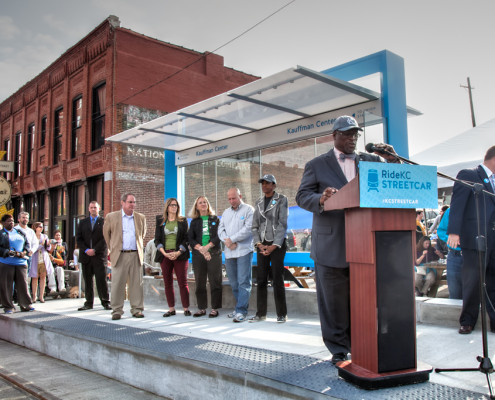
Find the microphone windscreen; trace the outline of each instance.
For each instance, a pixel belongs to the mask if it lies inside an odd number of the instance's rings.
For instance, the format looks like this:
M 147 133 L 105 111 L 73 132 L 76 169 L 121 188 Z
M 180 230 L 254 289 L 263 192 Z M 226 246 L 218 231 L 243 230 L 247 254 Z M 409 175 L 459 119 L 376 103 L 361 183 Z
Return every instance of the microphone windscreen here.
M 374 152 L 373 147 L 374 149 L 374 144 L 372 143 L 368 143 L 367 145 L 366 143 L 365 149 L 368 153 L 372 153 Z

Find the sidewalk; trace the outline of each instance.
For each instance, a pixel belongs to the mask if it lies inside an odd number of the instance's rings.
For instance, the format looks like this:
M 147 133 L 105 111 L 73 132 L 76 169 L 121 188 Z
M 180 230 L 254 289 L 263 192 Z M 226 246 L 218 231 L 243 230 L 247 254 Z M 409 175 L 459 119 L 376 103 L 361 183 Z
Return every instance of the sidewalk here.
M 23 317 L 27 315 L 34 317 L 44 312 L 98 323 L 113 324 L 123 327 L 136 328 L 144 331 L 151 331 L 206 340 L 211 343 L 216 342 L 276 352 L 280 352 L 322 360 L 332 357 L 322 343 L 318 317 L 290 315 L 287 324 L 278 324 L 273 315 L 269 315 L 267 321 L 256 323 L 234 323 L 226 317 L 230 309 L 222 309 L 218 318 L 201 318 L 185 317 L 179 309 L 176 316 L 163 319 L 162 315 L 167 309 L 164 305 L 145 305 L 145 318 L 137 319 L 130 316 L 128 303 L 124 306 L 125 314 L 120 321 L 111 321 L 111 312 L 103 310 L 101 306 L 96 306 L 94 310 L 81 312 L 76 309 L 84 304 L 84 299 L 49 300 L 44 304 L 36 303 L 36 313 L 22 313 Z M 482 355 L 482 338 L 479 330 L 470 335 L 458 335 L 456 328 L 424 324 L 418 324 L 417 329 L 417 345 L 418 361 L 428 364 L 435 368 L 475 368 L 479 366 L 476 356 Z M 486 376 L 480 372 L 431 373 L 430 382 L 438 385 L 425 384 L 405 386 L 401 388 L 369 392 L 358 391 L 367 394 L 366 398 L 383 398 L 380 394 L 389 395 L 403 391 L 426 390 L 440 390 L 450 392 L 445 398 L 463 398 L 462 389 L 479 393 L 475 398 L 481 398 L 488 393 Z M 339 385 L 343 385 L 344 393 L 327 393 L 337 398 L 354 398 L 358 394 L 354 388 L 346 382 L 339 380 Z M 329 376 L 336 375 L 336 370 L 331 364 L 325 362 L 323 371 L 328 371 Z M 489 347 L 495 334 L 488 333 Z M 489 356 L 493 359 L 494 352 L 491 348 Z

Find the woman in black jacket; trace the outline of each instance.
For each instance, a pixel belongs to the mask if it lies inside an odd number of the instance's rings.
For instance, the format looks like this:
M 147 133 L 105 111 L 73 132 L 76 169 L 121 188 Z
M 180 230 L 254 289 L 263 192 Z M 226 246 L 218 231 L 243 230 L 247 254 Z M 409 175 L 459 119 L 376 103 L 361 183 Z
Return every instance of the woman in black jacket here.
M 197 317 L 206 315 L 207 301 L 206 282 L 208 277 L 210 288 L 212 310 L 208 317 L 213 318 L 219 315 L 218 309 L 222 307 L 222 252 L 218 235 L 219 218 L 214 213 L 206 196 L 199 196 L 196 200 L 191 210 L 190 215 L 192 219 L 188 234 L 189 243 L 193 252 L 192 259 L 193 267 L 196 283 L 196 296 L 199 310 L 192 316 Z
M 161 266 L 165 288 L 165 293 L 169 309 L 162 317 L 168 317 L 176 315 L 175 304 L 175 296 L 173 282 L 173 271 L 175 270 L 180 291 L 181 300 L 185 316 L 190 316 L 189 305 L 189 290 L 187 280 L 187 276 L 189 253 L 187 241 L 188 224 L 186 218 L 180 215 L 180 207 L 176 198 L 170 198 L 166 200 L 163 216 L 157 220 L 154 243 L 157 249 L 155 258 L 155 262 L 159 262 Z

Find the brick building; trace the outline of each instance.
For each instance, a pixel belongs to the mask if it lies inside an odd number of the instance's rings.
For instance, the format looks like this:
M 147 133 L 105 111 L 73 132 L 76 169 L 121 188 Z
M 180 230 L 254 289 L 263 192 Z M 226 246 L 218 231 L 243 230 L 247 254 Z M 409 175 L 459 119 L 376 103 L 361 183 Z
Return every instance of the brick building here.
M 105 138 L 136 125 L 250 82 L 259 78 L 223 66 L 223 57 L 214 54 L 197 52 L 144 36 L 121 27 L 118 17 L 110 16 L 79 42 L 68 50 L 37 76 L 0 104 L 0 122 L 1 148 L 7 151 L 6 160 L 14 161 L 14 172 L 5 174 L 12 187 L 12 203 L 16 216 L 20 210 L 29 211 L 32 221 L 43 221 L 46 233 L 52 236 L 54 229 L 60 229 L 70 248 L 74 248 L 77 222 L 86 215 L 89 201 L 96 200 L 101 204 L 104 214 L 120 209 L 120 195 L 130 190 L 137 195 L 137 210 L 148 216 L 148 239 L 154 235 L 154 216 L 163 211 L 164 183 L 164 154 L 161 150 L 105 142 Z

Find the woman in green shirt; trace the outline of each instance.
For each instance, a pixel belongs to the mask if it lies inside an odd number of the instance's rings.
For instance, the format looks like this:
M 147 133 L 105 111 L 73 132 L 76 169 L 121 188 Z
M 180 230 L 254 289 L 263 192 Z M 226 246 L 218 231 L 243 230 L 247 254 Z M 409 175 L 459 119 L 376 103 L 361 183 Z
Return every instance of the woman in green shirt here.
M 218 309 L 222 307 L 222 252 L 218 235 L 218 231 L 219 219 L 205 196 L 199 196 L 196 200 L 191 210 L 190 215 L 192 219 L 188 233 L 189 243 L 193 251 L 192 260 L 196 284 L 196 296 L 199 310 L 192 316 L 197 317 L 206 315 L 207 301 L 206 283 L 208 279 L 210 285 L 211 303 L 212 309 L 209 315 L 210 319 L 219 315 Z

